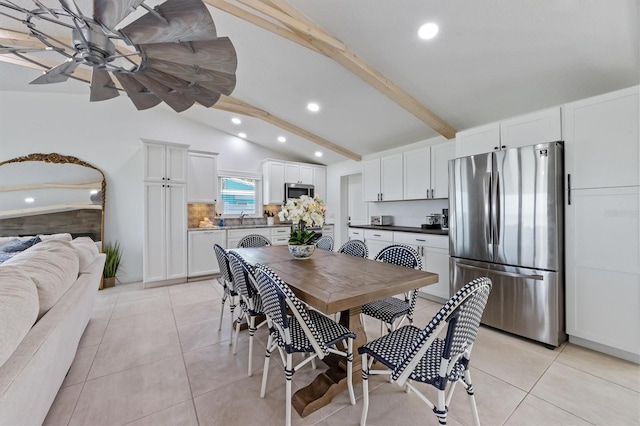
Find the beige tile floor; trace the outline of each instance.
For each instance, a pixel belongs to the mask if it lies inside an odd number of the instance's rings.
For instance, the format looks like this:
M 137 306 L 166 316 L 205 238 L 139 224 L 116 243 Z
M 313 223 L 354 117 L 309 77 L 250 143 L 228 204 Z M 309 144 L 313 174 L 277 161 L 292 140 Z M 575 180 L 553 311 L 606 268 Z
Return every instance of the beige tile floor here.
M 227 303 L 222 330 L 217 331 L 221 304 L 221 289 L 214 279 L 168 287 L 145 289 L 139 284 L 122 285 L 99 292 L 92 319 L 85 332 L 73 364 L 44 424 L 121 425 L 278 425 L 283 423 L 285 383 L 278 356 L 272 357 L 266 399 L 259 399 L 259 392 L 267 330 L 262 329 L 256 334 L 253 359 L 253 376 L 247 377 L 248 335 L 242 332 L 237 355 L 233 356 L 230 344 L 230 317 Z M 472 358 L 472 375 L 481 422 L 486 425 L 579 425 L 583 424 L 640 425 L 640 366 L 569 344 L 551 351 L 538 344 L 483 327 L 479 333 Z M 415 395 L 408 395 L 396 386 L 374 376 L 371 381 L 371 402 L 368 420 L 369 425 L 390 425 L 437 424 L 436 418 Z M 302 419 L 293 411 L 293 423 L 305 425 L 352 425 L 360 422 L 362 387 L 356 384 L 357 405 L 350 406 L 346 393 L 335 396 L 333 403 Z M 448 425 L 473 424 L 466 394 L 460 385 L 451 401 Z M 425 324 L 441 306 L 420 298 L 415 318 L 416 325 Z M 318 372 L 307 366 L 293 376 L 293 391 L 308 384 Z M 379 336 L 379 325 L 373 321 L 366 321 L 369 337 Z M 433 389 L 423 387 L 427 395 L 434 395 Z

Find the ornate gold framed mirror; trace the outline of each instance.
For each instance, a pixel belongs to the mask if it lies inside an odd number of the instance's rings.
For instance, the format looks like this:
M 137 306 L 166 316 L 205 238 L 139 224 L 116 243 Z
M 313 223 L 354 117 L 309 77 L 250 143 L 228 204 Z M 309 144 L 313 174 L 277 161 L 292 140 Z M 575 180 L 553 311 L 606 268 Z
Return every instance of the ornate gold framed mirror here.
M 47 154 L 35 153 L 0 162 L 0 236 L 10 236 L 67 233 L 77 236 L 89 236 L 95 241 L 104 241 L 104 221 L 106 186 L 106 180 L 103 172 L 98 168 L 75 157 L 53 153 Z

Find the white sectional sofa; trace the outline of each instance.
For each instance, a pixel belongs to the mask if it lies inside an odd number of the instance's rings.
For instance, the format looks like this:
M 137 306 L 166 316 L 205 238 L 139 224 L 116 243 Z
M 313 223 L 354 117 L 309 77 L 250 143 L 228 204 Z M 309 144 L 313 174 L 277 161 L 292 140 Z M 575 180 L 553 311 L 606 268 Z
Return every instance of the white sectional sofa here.
M 94 242 L 87 238 L 79 238 L 72 241 L 50 240 L 39 242 L 0 264 L 0 425 L 31 425 L 42 424 L 72 363 L 81 337 L 90 318 L 102 275 L 106 255 L 99 253 Z

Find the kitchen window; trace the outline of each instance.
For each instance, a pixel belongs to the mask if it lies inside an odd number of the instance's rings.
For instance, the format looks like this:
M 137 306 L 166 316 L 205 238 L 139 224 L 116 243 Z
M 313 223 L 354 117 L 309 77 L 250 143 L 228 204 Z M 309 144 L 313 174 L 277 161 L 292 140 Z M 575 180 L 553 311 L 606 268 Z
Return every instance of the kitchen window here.
M 238 216 L 241 214 L 245 214 L 249 216 L 256 215 L 260 215 L 261 211 L 259 195 L 260 181 L 254 178 L 234 174 L 230 176 L 219 175 L 219 192 L 222 203 L 221 209 L 224 216 Z

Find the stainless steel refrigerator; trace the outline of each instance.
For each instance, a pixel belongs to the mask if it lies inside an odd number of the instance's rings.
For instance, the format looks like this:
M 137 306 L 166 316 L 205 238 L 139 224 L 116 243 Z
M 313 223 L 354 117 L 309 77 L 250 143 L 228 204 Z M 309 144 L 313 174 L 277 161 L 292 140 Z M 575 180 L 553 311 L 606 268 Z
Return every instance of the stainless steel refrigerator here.
M 482 320 L 484 324 L 541 342 L 550 346 L 557 346 L 566 340 L 564 316 L 564 307 L 563 150 L 562 141 L 500 151 L 451 160 L 449 164 L 449 202 L 450 270 L 452 294 L 468 282 L 480 276 L 487 276 L 492 280 L 493 286 Z

